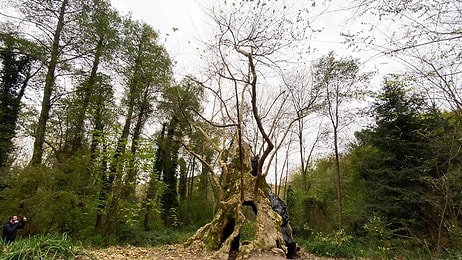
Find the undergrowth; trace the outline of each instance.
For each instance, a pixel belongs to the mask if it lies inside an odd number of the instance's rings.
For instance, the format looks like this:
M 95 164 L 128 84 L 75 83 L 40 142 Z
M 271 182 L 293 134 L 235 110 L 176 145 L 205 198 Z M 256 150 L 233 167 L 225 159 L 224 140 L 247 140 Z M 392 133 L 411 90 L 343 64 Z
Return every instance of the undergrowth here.
M 49 234 L 45 235 L 38 235 L 27 238 L 19 239 L 12 243 L 9 244 L 1 243 L 2 252 L 0 255 L 0 260 L 21 260 L 50 259 L 50 260 L 57 259 L 76 259 L 77 257 L 80 259 L 96 259 L 92 254 L 88 252 L 78 243 L 74 242 L 65 234 L 60 235 L 54 234 Z
M 193 235 L 195 231 L 194 229 L 174 228 L 162 228 L 146 231 L 140 228 L 126 226 L 128 227 L 121 228 L 112 236 L 107 236 L 97 235 L 83 240 L 84 244 L 91 247 L 104 247 L 116 245 L 148 246 L 159 246 L 169 244 L 177 244 L 185 242 L 187 238 Z
M 446 257 L 457 255 L 457 253 L 451 252 L 451 254 L 447 253 L 443 256 L 432 256 L 427 247 L 415 243 L 410 240 L 395 238 L 388 240 L 378 240 L 371 237 L 356 237 L 349 235 L 341 229 L 333 233 L 327 234 L 319 232 L 313 234 L 309 239 L 301 239 L 296 241 L 302 246 L 306 252 L 319 256 L 335 258 L 358 259 L 407 259 L 411 260 L 418 259 L 457 259 L 459 258 Z

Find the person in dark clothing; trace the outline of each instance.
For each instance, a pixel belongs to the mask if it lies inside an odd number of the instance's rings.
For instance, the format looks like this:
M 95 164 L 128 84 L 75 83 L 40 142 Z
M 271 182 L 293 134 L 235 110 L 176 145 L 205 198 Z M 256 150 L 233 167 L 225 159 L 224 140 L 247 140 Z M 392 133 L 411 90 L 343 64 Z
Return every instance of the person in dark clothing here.
M 10 243 L 14 241 L 16 237 L 18 229 L 23 229 L 26 223 L 27 219 L 28 218 L 24 217 L 19 218 L 15 215 L 10 217 L 8 222 L 6 222 L 3 226 L 3 232 L 2 237 L 5 243 Z

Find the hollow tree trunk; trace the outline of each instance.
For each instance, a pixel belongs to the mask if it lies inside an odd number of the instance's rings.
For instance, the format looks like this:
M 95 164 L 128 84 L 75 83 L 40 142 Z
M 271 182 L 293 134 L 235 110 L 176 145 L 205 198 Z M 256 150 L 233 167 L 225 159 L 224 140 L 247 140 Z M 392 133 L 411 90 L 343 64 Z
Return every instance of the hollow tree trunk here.
M 249 182 L 245 184 L 244 201 L 241 201 L 241 195 L 238 189 L 228 196 L 227 199 L 220 203 L 220 208 L 212 221 L 197 231 L 196 234 L 187 242 L 193 245 L 202 247 L 216 251 L 216 256 L 221 259 L 225 259 L 231 251 L 239 251 L 239 257 L 244 257 L 252 251 L 257 250 L 270 250 L 274 248 L 282 248 L 284 241 L 281 230 L 282 219 L 272 208 L 268 195 L 269 188 L 266 183 L 262 184 L 257 195 L 253 197 L 253 185 L 252 178 L 249 172 L 245 180 Z M 257 227 L 255 240 L 254 240 L 244 246 L 240 240 L 240 232 L 246 220 L 243 210 L 243 206 L 251 206 L 256 216 Z M 252 197 L 246 196 L 251 194 Z
M 206 249 L 215 251 L 215 256 L 219 259 L 227 259 L 231 252 L 238 252 L 237 258 L 246 258 L 252 251 L 273 251 L 280 252 L 283 256 L 286 252 L 285 241 L 281 231 L 282 219 L 280 215 L 272 209 L 272 205 L 269 198 L 270 188 L 265 180 L 260 180 L 257 193 L 254 192 L 256 178 L 251 175 L 250 158 L 250 149 L 244 158 L 248 160 L 243 163 L 243 167 L 234 167 L 232 162 L 227 171 L 223 171 L 224 176 L 222 184 L 223 195 L 223 199 L 220 203 L 219 208 L 212 221 L 201 228 L 186 242 L 186 246 L 190 246 L 194 249 Z M 240 241 L 240 237 L 241 229 L 246 221 L 246 217 L 243 211 L 243 206 L 250 206 L 253 210 L 256 216 L 255 240 L 249 241 Z M 241 187 L 241 175 L 243 178 L 243 187 Z M 244 195 L 242 199 L 242 190 Z

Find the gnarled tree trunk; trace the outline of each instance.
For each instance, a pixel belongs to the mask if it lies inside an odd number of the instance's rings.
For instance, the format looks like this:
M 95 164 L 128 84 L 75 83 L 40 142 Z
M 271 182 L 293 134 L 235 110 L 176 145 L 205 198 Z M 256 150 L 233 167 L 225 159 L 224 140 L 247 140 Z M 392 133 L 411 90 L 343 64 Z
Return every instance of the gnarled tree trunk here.
M 244 159 L 243 163 L 239 163 L 239 156 L 238 147 L 233 148 L 235 155 L 227 167 L 222 167 L 222 184 L 223 198 L 219 205 L 219 209 L 212 221 L 201 228 L 185 244 L 196 249 L 206 249 L 215 251 L 215 256 L 219 259 L 226 259 L 231 254 L 237 254 L 237 258 L 246 258 L 252 251 L 272 251 L 277 252 L 290 258 L 294 257 L 293 252 L 288 252 L 286 245 L 287 241 L 292 239 L 292 234 L 288 234 L 290 238 L 284 237 L 282 232 L 283 218 L 274 210 L 270 198 L 270 188 L 264 179 L 259 181 L 257 192 L 255 192 L 255 183 L 257 179 L 251 175 L 250 149 L 244 145 L 242 150 Z M 251 241 L 241 241 L 240 237 L 241 231 L 246 221 L 246 217 L 243 210 L 243 206 L 250 206 L 253 210 L 256 216 L 255 239 Z

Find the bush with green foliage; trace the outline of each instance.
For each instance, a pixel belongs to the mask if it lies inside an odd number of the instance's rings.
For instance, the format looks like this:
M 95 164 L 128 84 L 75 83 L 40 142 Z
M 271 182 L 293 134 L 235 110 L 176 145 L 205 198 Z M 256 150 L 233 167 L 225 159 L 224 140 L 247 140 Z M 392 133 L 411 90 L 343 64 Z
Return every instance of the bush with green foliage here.
M 353 236 L 349 235 L 343 230 L 339 230 L 335 232 L 327 235 L 320 232 L 313 234 L 311 239 L 302 241 L 302 244 L 307 251 L 314 254 L 319 255 L 331 257 L 341 257 L 354 258 L 360 256 L 360 253 L 357 251 L 359 247 L 355 245 L 356 242 Z
M 8 219 L 8 216 L 14 214 L 27 216 L 29 220 L 22 234 L 36 234 L 48 232 L 66 233 L 70 233 L 74 236 L 85 236 L 89 234 L 93 231 L 95 217 L 97 206 L 97 201 L 93 192 L 87 187 L 83 187 L 80 178 L 76 177 L 77 174 L 68 174 L 58 169 L 53 169 L 45 167 L 27 167 L 20 170 L 15 170 L 5 177 L 6 188 L 1 191 L 1 196 L 5 199 L 0 201 L 0 206 L 2 209 L 2 219 Z M 87 230 L 90 226 L 92 230 Z M 81 190 L 85 188 L 86 191 Z
M 202 174 L 189 181 L 194 181 L 194 186 L 193 184 L 192 190 L 184 200 L 180 201 L 179 207 L 177 213 L 177 218 L 181 226 L 186 227 L 198 228 L 206 224 L 213 219 L 215 212 L 217 208 L 215 194 L 212 186 L 206 174 Z
M 453 113 L 443 112 L 433 106 L 426 104 L 422 97 L 408 91 L 404 82 L 392 77 L 385 85 L 373 106 L 375 122 L 371 127 L 356 133 L 357 141 L 341 159 L 343 204 L 343 225 L 340 234 L 335 223 L 335 207 L 336 201 L 332 171 L 332 163 L 329 158 L 320 160 L 307 174 L 308 190 L 304 191 L 299 184 L 301 175 L 295 175 L 291 181 L 287 197 L 292 221 L 296 235 L 301 238 L 308 251 L 316 254 L 340 257 L 369 257 L 383 259 L 400 258 L 411 259 L 453 257 L 458 255 L 462 248 L 462 231 L 460 219 L 460 206 L 462 202 L 462 179 L 460 173 L 462 159 L 460 151 L 461 144 L 460 117 Z M 316 217 L 317 208 L 322 208 L 326 217 Z M 322 225 L 323 221 L 332 225 Z

